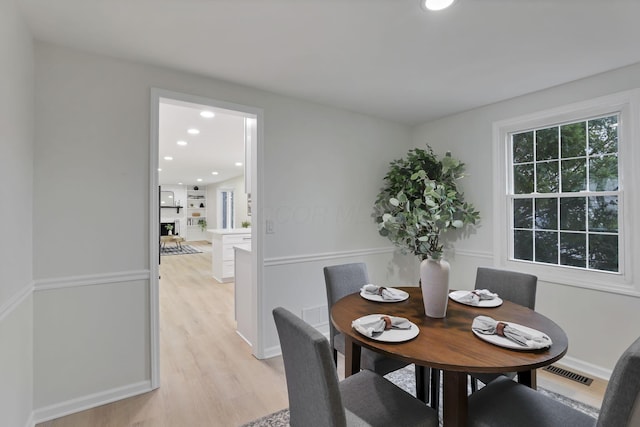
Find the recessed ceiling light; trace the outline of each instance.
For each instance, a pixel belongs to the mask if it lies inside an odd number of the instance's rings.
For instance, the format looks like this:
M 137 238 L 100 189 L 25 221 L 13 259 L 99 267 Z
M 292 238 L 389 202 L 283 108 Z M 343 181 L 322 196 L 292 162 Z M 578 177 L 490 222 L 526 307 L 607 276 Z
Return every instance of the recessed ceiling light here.
M 173 160 L 173 157 L 169 156 L 165 156 L 164 159 L 165 160 L 169 161 Z
M 206 110 L 204 111 L 203 111 L 199 114 L 204 118 L 211 118 L 215 117 L 215 113 L 214 113 L 211 111 Z
M 197 180 L 198 182 L 202 182 L 204 180 L 202 178 L 198 178 Z
M 177 141 L 177 145 L 182 146 L 186 146 L 188 144 L 187 141 L 182 140 L 178 140 L 180 141 Z
M 244 164 L 241 162 L 237 162 L 236 161 L 235 166 L 241 166 Z
M 196 135 L 200 133 L 201 132 L 197 129 L 195 128 L 191 128 L 186 131 L 190 134 L 195 135 Z
M 421 3 L 422 7 L 428 10 L 435 11 L 442 10 L 450 6 L 454 3 L 455 0 L 421 0 Z
M 183 183 L 182 182 L 178 182 L 178 185 L 183 185 Z
M 214 175 L 218 175 L 220 173 L 216 171 L 214 171 L 210 174 Z
M 157 169 L 159 173 L 160 172 L 163 170 L 160 168 Z

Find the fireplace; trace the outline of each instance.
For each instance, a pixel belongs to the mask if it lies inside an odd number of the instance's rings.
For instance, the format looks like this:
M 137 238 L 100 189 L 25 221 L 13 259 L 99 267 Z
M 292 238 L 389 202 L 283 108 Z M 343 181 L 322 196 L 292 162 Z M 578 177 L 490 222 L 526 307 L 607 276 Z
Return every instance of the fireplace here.
M 160 236 L 164 236 L 169 235 L 169 230 L 164 226 L 168 225 L 172 225 L 173 229 L 171 230 L 173 235 L 179 235 L 179 221 L 173 221 L 171 222 L 161 222 L 160 225 Z

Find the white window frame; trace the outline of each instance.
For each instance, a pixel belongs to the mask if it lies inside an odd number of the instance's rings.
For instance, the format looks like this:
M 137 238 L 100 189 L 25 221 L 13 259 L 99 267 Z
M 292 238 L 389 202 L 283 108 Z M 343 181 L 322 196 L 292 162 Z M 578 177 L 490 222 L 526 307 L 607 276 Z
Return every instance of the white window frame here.
M 497 267 L 534 274 L 542 281 L 636 296 L 640 296 L 640 284 L 634 282 L 634 278 L 640 277 L 640 262 L 633 262 L 640 253 L 639 216 L 640 175 L 634 171 L 640 164 L 640 89 L 632 90 L 505 120 L 493 123 L 494 191 L 494 240 L 496 244 L 494 252 L 494 263 Z M 618 135 L 619 181 L 620 190 L 619 209 L 620 257 L 619 261 L 620 273 L 589 270 L 511 259 L 513 241 L 510 232 L 513 222 L 508 196 L 510 188 L 510 135 L 514 133 L 597 117 L 619 113 Z

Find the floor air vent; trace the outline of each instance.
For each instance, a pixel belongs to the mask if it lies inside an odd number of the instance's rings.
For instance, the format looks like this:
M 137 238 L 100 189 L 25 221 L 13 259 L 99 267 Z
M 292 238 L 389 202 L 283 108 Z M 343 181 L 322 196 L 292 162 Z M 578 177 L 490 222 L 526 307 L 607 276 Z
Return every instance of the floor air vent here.
M 560 376 L 580 383 L 588 386 L 592 383 L 593 379 L 587 377 L 565 369 L 552 365 L 543 368 L 543 370 Z

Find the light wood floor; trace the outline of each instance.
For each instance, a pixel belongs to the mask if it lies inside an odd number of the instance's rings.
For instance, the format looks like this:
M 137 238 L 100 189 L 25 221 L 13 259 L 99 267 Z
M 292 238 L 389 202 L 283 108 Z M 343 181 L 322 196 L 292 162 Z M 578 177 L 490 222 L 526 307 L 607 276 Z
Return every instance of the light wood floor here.
M 184 426 L 195 427 L 237 426 L 286 407 L 288 403 L 283 365 L 281 357 L 265 360 L 256 360 L 251 354 L 249 346 L 236 334 L 233 313 L 233 283 L 221 284 L 211 278 L 211 246 L 205 242 L 190 243 L 204 253 L 162 257 L 160 289 L 161 369 L 161 387 L 155 391 L 39 424 L 36 427 L 180 427 Z M 552 374 L 540 371 L 538 375 L 539 385 L 596 407 L 600 406 L 606 383 L 598 379 L 588 387 Z M 338 372 L 343 372 L 341 359 Z

